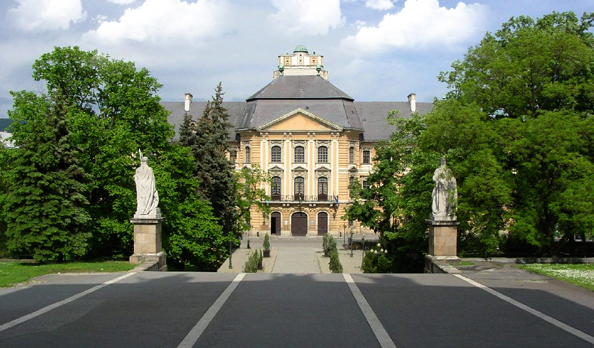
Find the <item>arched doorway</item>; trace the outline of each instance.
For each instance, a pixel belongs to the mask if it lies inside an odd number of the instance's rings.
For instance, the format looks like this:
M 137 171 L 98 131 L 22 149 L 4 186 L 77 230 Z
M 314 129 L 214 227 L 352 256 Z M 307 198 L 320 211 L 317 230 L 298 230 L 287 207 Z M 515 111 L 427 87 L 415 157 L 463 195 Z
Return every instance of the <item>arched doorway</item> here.
M 307 234 L 307 216 L 305 213 L 301 212 L 297 212 L 292 215 L 291 220 L 291 232 L 293 236 L 306 236 Z
M 279 236 L 281 235 L 281 216 L 280 212 L 273 212 L 271 215 L 271 225 L 270 223 L 271 229 L 270 233 Z
M 318 235 L 320 236 L 324 235 L 329 232 L 328 231 L 328 214 L 325 212 L 320 212 L 318 215 Z

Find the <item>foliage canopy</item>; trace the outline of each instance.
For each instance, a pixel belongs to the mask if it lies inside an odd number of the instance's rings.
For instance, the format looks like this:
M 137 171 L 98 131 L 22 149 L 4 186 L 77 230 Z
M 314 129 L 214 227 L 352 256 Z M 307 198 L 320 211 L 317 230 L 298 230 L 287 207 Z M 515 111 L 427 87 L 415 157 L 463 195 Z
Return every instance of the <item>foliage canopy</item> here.
M 487 255 L 503 251 L 512 253 L 518 244 L 533 254 L 558 255 L 565 243 L 572 241 L 575 234 L 591 235 L 594 227 L 594 127 L 594 38 L 591 32 L 594 14 L 588 12 L 579 18 L 571 12 L 550 14 L 536 20 L 528 17 L 513 18 L 494 34 L 488 33 L 478 46 L 469 48 L 464 60 L 453 62 L 452 71 L 440 73 L 440 81 L 447 83 L 450 90 L 445 99 L 435 102 L 433 110 L 425 115 L 414 115 L 409 119 L 394 118 L 398 113 L 390 115 L 397 129 L 388 142 L 377 146 L 374 170 L 367 180 L 370 185 L 368 190 L 355 184 L 350 188 L 356 203 L 347 210 L 347 219 L 357 219 L 381 234 L 380 240 L 388 252 L 385 271 L 402 271 L 418 268 L 419 261 L 426 250 L 426 220 L 429 216 L 432 188 L 431 175 L 439 163 L 439 157 L 444 156 L 458 181 L 459 250 L 464 253 Z M 369 264 L 369 268 L 377 269 L 379 257 Z

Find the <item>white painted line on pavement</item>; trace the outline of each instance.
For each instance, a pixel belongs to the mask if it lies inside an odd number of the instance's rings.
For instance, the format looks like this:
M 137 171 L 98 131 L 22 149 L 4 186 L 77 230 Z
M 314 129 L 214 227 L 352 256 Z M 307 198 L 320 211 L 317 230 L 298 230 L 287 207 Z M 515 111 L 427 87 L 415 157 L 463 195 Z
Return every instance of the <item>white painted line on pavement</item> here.
M 232 282 L 207 311 L 178 346 L 178 348 L 188 348 L 193 346 L 227 300 L 234 291 L 245 276 L 245 273 L 239 273 Z
M 343 274 L 343 276 L 357 302 L 366 319 L 382 348 L 396 348 L 396 346 L 385 329 L 368 303 L 353 279 L 350 274 Z
M 459 278 L 513 305 L 525 311 L 550 323 L 551 324 L 592 344 L 594 344 L 594 337 L 587 334 L 545 314 L 507 296 L 482 284 L 463 276 L 458 274 L 454 274 L 454 276 Z
M 50 311 L 65 304 L 69 303 L 78 299 L 84 296 L 94 292 L 106 286 L 117 282 L 121 280 L 136 274 L 136 272 L 130 272 L 128 273 L 95 286 L 82 292 L 65 299 L 40 309 L 36 311 L 2 325 L 0 325 L 0 332 L 20 324 L 41 315 Z

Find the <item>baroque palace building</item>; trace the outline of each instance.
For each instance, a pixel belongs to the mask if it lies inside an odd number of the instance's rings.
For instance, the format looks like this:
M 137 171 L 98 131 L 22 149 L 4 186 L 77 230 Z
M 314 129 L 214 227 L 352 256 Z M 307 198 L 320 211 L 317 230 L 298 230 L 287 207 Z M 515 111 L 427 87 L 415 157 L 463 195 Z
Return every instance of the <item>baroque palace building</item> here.
M 328 73 L 324 68 L 324 56 L 308 53 L 308 49 L 300 45 L 293 52 L 278 56 L 278 68 L 273 74 L 273 80 L 243 102 L 224 102 L 223 106 L 228 109 L 232 125 L 229 159 L 235 163 L 237 169 L 256 165 L 270 174 L 271 182 L 266 188 L 272 213 L 252 212 L 252 231 L 287 236 L 309 236 L 330 233 L 368 231 L 357 222 L 343 220 L 344 209 L 351 203 L 348 187 L 351 180 L 358 180 L 365 186 L 367 177 L 371 171 L 375 145 L 381 140 L 388 140 L 394 128 L 385 121 L 389 111 L 399 109 L 401 117 L 408 117 L 414 112 L 426 113 L 432 109 L 432 103 L 417 103 L 415 94 L 409 94 L 407 102 L 358 102 L 328 81 Z M 207 102 L 192 102 L 192 94 L 186 93 L 184 102 L 167 102 L 161 103 L 171 112 L 169 120 L 178 130 L 186 113 L 190 113 L 193 119 L 199 119 Z

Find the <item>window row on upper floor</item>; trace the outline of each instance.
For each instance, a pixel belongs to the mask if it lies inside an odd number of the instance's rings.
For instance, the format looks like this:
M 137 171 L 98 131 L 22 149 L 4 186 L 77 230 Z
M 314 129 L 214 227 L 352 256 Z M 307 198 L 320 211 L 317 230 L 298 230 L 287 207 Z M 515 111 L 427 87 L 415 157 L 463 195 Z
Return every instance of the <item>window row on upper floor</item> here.
M 289 200 L 305 200 L 305 181 L 304 177 L 298 176 L 293 179 L 293 195 Z M 319 201 L 328 201 L 330 197 L 328 195 L 328 177 L 319 177 L 317 184 L 317 197 L 314 197 Z M 277 201 L 282 200 L 282 180 L 280 176 L 275 176 L 271 178 L 271 201 Z
M 329 163 L 329 154 L 327 146 L 319 146 L 317 149 L 317 163 Z M 276 145 L 271 148 L 271 163 L 282 163 L 282 151 L 281 147 Z M 305 163 L 305 148 L 302 146 L 296 146 L 294 149 L 294 163 Z M 371 164 L 371 149 L 364 149 L 362 152 L 362 164 Z M 251 163 L 251 148 L 247 145 L 244 151 L 244 163 L 248 164 Z M 349 164 L 355 164 L 355 148 L 351 146 L 349 149 Z M 237 150 L 232 150 L 230 154 L 230 159 L 232 163 L 237 163 Z
M 327 146 L 319 146 L 317 149 L 317 163 L 329 163 L 328 148 Z M 280 146 L 276 145 L 271 148 L 271 163 L 282 163 L 282 150 Z M 296 146 L 294 149 L 294 163 L 305 163 L 305 148 L 302 146 Z

